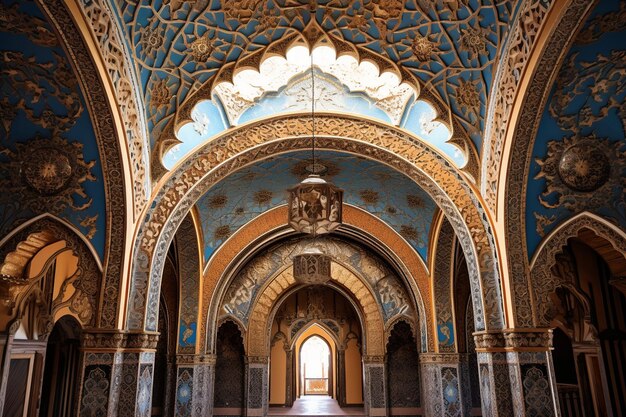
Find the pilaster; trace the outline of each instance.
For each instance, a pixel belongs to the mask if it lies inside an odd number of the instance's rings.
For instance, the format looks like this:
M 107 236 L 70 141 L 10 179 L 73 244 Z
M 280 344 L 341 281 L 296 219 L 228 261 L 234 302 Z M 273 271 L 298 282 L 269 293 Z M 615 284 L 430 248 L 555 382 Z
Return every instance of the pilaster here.
M 213 416 L 213 400 L 215 377 L 215 373 L 216 355 L 188 354 L 178 354 L 176 358 L 176 390 L 175 417 L 186 417 L 209 416 Z
M 556 417 L 560 414 L 551 353 L 552 333 L 551 329 L 508 329 L 498 332 L 480 332 L 474 334 L 478 361 L 482 403 L 484 416 L 503 417 L 507 416 L 522 417 Z
M 425 417 L 436 417 L 440 416 L 453 417 L 461 417 L 470 416 L 471 410 L 471 401 L 468 361 L 467 355 L 455 353 L 425 353 L 420 355 L 420 363 L 423 392 L 422 399 L 423 412 Z
M 245 402 L 246 408 L 246 416 L 263 416 L 267 415 L 268 408 L 269 386 L 269 358 L 265 356 L 246 356 Z
M 152 381 L 154 370 L 154 359 L 158 333 L 129 333 L 113 331 L 105 331 L 91 332 L 86 331 L 82 335 L 81 382 L 79 393 L 80 402 L 78 407 L 80 416 L 104 415 L 110 417 L 134 415 L 133 416 L 149 417 L 151 412 Z
M 387 416 L 387 398 L 386 375 L 384 356 L 363 356 L 364 387 L 364 403 L 366 416 Z

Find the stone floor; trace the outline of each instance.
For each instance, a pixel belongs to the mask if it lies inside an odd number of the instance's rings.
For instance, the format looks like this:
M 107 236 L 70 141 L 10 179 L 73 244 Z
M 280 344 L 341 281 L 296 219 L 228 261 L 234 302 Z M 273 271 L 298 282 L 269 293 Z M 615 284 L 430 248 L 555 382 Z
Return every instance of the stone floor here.
M 296 400 L 291 408 L 287 407 L 270 407 L 268 413 L 268 417 L 275 416 L 364 416 L 364 411 L 363 407 L 349 407 L 343 408 L 339 407 L 337 401 L 328 396 L 312 395 L 307 396 L 303 396 Z

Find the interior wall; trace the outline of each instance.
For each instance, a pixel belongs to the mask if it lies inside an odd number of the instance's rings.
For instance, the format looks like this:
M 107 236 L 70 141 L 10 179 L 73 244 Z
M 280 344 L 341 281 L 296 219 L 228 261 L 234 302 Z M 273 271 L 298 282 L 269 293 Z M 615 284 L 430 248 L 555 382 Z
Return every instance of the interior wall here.
M 286 401 L 287 371 L 287 356 L 282 341 L 279 341 L 271 346 L 270 361 L 270 396 L 269 405 L 284 405 Z
M 362 382 L 363 378 L 362 359 L 361 350 L 357 339 L 350 339 L 346 345 L 345 355 L 346 381 L 346 405 L 359 405 L 363 404 L 363 387 Z

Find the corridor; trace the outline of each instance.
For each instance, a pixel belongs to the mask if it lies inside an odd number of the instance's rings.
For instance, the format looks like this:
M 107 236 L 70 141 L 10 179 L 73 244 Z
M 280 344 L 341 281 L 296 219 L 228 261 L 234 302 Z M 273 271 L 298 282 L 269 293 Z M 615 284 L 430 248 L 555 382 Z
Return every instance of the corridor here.
M 343 408 L 339 407 L 337 401 L 328 396 L 311 395 L 298 398 L 294 403 L 292 407 L 269 407 L 268 417 L 279 416 L 365 416 L 364 407 L 347 407 Z

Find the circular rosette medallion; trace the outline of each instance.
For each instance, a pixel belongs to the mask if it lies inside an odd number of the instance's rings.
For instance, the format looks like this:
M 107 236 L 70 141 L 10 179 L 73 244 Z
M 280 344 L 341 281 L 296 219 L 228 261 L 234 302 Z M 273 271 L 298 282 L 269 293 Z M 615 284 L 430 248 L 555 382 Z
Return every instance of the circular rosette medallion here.
M 566 186 L 573 190 L 583 192 L 590 192 L 596 190 L 606 183 L 609 178 L 610 172 L 610 166 L 608 157 L 598 148 L 590 144 L 580 143 L 572 146 L 564 151 L 559 162 L 558 170 L 559 175 Z
M 72 176 L 73 169 L 69 159 L 65 154 L 51 147 L 43 147 L 34 150 L 22 161 L 22 173 L 26 183 L 41 195 L 52 195 L 57 193 L 65 188 Z

